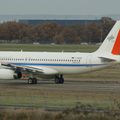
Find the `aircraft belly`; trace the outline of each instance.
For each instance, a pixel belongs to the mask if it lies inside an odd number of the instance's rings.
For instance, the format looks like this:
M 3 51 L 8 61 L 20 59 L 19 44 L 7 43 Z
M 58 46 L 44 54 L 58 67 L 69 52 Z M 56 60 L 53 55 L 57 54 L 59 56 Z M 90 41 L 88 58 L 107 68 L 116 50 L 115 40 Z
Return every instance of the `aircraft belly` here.
M 50 67 L 58 71 L 58 73 L 63 74 L 77 74 L 89 71 L 90 69 L 90 67 L 83 66 L 85 67 L 81 66 L 83 67 Z

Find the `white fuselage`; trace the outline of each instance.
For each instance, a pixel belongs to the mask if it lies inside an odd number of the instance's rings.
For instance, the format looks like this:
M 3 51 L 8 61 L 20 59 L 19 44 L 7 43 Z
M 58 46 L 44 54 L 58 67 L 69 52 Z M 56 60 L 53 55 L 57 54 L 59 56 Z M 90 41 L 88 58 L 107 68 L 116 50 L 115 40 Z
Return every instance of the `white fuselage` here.
M 6 52 L 2 51 L 4 52 L 0 52 L 0 63 L 6 63 L 15 64 L 21 66 L 28 66 L 40 68 L 42 67 L 51 68 L 57 71 L 58 71 L 59 74 L 77 74 L 81 73 L 98 69 L 103 68 L 110 65 L 111 64 L 105 63 L 103 63 L 99 57 L 94 53 L 83 53 L 75 52 L 77 53 L 61 52 Z
M 37 81 L 36 78 L 33 76 L 37 73 L 41 75 L 41 77 L 44 76 L 51 77 L 55 78 L 55 82 L 58 83 L 64 83 L 64 80 L 63 75 L 66 74 L 77 74 L 91 71 L 96 70 L 107 67 L 108 66 L 113 65 L 113 63 L 120 63 L 120 21 L 117 21 L 101 45 L 96 51 L 92 53 L 66 52 L 18 52 L 11 52 L 1 51 L 0 54 L 0 61 L 1 65 L 0 74 L 0 79 L 12 79 L 21 78 L 22 76 L 22 72 L 28 72 L 33 74 L 33 75 L 28 81 L 28 83 L 32 81 L 33 85 L 35 83 L 36 85 Z

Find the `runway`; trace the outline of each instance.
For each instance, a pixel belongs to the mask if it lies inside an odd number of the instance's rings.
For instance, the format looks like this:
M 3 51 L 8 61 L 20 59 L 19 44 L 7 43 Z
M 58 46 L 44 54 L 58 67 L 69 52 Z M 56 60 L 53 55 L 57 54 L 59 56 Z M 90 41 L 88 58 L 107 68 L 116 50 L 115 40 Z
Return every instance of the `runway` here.
M 54 81 L 38 81 L 38 84 L 27 84 L 27 80 L 0 80 L 0 108 L 14 107 L 17 108 L 25 108 L 23 107 L 32 108 L 45 108 L 43 109 L 50 108 L 56 108 L 54 109 L 72 107 L 76 106 L 76 104 L 81 103 L 86 104 L 95 105 L 98 107 L 102 108 L 110 106 L 113 107 L 117 107 L 117 104 L 114 104 L 115 101 L 119 101 L 120 99 L 120 81 L 118 80 L 106 80 L 106 81 L 94 79 L 83 79 L 85 80 L 79 79 L 66 79 L 64 84 L 55 84 Z
M 96 92 L 94 91 L 99 92 L 120 92 L 120 81 L 118 80 L 109 81 L 109 80 L 104 81 L 102 80 L 95 80 L 87 79 L 83 80 L 73 79 L 67 79 L 64 84 L 55 84 L 54 81 L 39 80 L 38 82 L 39 83 L 35 85 L 31 84 L 27 84 L 27 80 L 0 80 L 0 88 L 4 86 L 14 87 L 21 88 L 27 88 L 25 87 L 38 90 L 44 88 L 42 89 L 57 90 L 61 90 L 65 91 L 63 90 L 72 91 L 70 90 L 75 91 L 83 91 Z

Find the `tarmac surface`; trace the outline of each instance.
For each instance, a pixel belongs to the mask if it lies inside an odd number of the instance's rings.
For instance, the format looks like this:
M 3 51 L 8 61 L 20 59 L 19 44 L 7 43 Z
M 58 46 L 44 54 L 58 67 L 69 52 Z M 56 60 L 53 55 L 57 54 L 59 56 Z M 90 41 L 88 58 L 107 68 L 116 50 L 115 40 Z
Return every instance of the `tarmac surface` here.
M 17 108 L 30 108 L 38 105 L 47 108 L 52 105 L 59 105 L 57 106 L 65 105 L 69 106 L 69 104 L 73 104 L 73 102 L 81 102 L 82 99 L 83 103 L 85 101 L 89 102 L 89 100 L 93 102 L 92 103 L 96 102 L 104 105 L 107 101 L 110 105 L 114 102 L 114 98 L 118 101 L 120 98 L 120 81 L 118 80 L 110 80 L 88 79 L 83 79 L 85 80 L 79 79 L 66 79 L 64 84 L 55 84 L 54 81 L 38 81 L 38 84 L 27 84 L 27 80 L 0 80 L 0 109 L 5 109 L 10 107 Z M 113 101 L 112 99 L 113 97 Z
M 42 89 L 58 90 L 77 91 L 87 91 L 91 92 L 95 91 L 102 92 L 120 92 L 120 81 L 118 80 L 112 80 L 114 81 L 110 80 L 110 81 L 108 80 L 104 81 L 98 80 L 84 79 L 86 80 L 74 79 L 75 80 L 71 79 L 67 79 L 64 84 L 55 84 L 54 81 L 39 80 L 38 83 L 39 84 L 27 84 L 27 80 L 0 80 L 0 88 L 4 86 L 14 87 L 21 88 L 26 88 L 26 87 L 30 89 L 30 88 L 33 89 L 33 88 L 36 89 L 40 89 L 44 88 Z

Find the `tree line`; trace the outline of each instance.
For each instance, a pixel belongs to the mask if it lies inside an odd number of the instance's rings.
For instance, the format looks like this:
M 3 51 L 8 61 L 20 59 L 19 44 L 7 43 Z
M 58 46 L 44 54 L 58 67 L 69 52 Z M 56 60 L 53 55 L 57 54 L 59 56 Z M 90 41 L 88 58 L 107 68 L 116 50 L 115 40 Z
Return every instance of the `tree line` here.
M 97 43 L 102 42 L 114 24 L 116 22 L 110 18 L 106 17 L 102 17 L 99 23 L 93 23 L 82 25 L 84 24 L 78 25 L 65 26 L 54 23 L 48 23 L 44 24 L 34 25 L 25 24 L 14 21 L 2 23 L 0 25 L 0 42 L 4 42 L 13 43 L 11 42 L 20 43 L 34 43 L 32 42 L 46 43 L 65 44 L 77 44 L 85 42 L 86 43 Z

